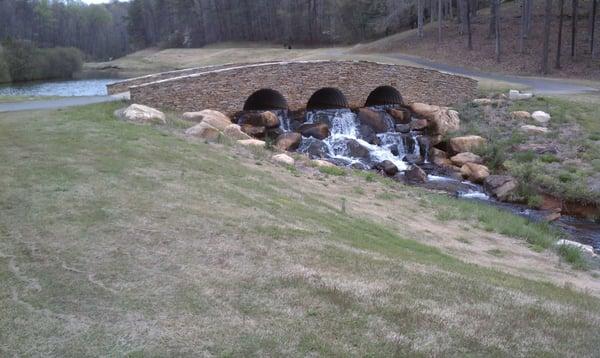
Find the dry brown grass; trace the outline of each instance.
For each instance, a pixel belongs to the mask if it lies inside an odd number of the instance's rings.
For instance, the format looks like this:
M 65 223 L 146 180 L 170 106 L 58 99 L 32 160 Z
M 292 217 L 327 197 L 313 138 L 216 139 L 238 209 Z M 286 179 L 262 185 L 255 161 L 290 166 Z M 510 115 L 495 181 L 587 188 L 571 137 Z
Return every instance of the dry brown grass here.
M 266 160 L 270 152 L 250 151 L 225 144 L 206 144 L 172 135 L 178 129 L 135 126 L 112 119 L 113 103 L 62 111 L 8 114 L 0 122 L 0 255 L 0 356 L 196 356 L 499 355 L 529 355 L 592 356 L 600 349 L 597 328 L 600 323 L 598 298 L 579 292 L 588 284 L 596 295 L 591 273 L 576 273 L 547 253 L 532 253 L 522 241 L 483 231 L 473 222 L 446 222 L 435 219 L 437 196 L 385 181 L 367 182 L 362 176 L 330 177 L 306 166 L 293 173 Z M 481 252 L 496 248 L 506 253 L 504 259 Z M 561 287 L 571 277 L 576 290 Z M 347 213 L 339 211 L 342 198 L 347 200 Z M 362 195 L 352 188 L 362 187 Z

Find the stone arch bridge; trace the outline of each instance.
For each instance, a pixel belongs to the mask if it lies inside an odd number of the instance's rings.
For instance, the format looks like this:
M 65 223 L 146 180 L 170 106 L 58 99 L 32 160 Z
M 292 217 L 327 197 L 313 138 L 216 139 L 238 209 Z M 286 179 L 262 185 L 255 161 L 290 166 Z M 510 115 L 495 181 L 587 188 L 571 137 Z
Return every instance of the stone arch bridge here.
M 210 66 L 162 73 L 140 77 L 116 83 L 108 86 L 109 95 L 129 90 L 132 102 L 159 108 L 165 108 L 177 111 L 196 111 L 206 109 L 215 109 L 231 115 L 242 110 L 247 99 L 258 90 L 268 88 L 281 93 L 287 101 L 290 110 L 300 110 L 305 108 L 308 100 L 315 91 L 325 87 L 330 87 L 340 90 L 346 97 L 351 108 L 362 107 L 371 92 L 376 88 L 382 86 L 392 86 L 400 92 L 406 102 L 422 102 L 440 105 L 450 105 L 472 99 L 476 96 L 477 82 L 472 79 L 431 70 L 406 66 L 360 61 L 306 61 L 304 62 L 273 62 L 237 65 Z

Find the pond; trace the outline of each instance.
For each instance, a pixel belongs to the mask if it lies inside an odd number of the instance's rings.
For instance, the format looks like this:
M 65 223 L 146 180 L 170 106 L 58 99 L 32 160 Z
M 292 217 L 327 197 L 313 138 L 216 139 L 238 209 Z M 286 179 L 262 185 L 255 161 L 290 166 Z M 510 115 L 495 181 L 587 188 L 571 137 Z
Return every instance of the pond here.
M 25 96 L 29 97 L 44 96 L 58 96 L 63 97 L 86 96 L 107 96 L 106 85 L 122 80 L 120 79 L 104 79 L 91 79 L 52 81 L 41 81 L 17 83 L 0 85 L 0 96 Z

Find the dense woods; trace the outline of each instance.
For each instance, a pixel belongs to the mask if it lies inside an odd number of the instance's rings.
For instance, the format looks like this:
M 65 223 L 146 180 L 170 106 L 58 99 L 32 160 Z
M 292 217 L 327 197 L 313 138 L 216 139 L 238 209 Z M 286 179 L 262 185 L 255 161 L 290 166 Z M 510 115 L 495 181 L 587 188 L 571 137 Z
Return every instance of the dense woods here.
M 127 24 L 127 13 L 129 4 L 125 2 L 115 2 L 104 5 L 87 5 L 79 1 L 37 0 L 0 0 L 0 39 L 15 39 L 28 40 L 43 48 L 56 47 L 75 47 L 83 51 L 88 58 L 97 59 L 105 59 L 114 58 L 127 54 L 130 48 L 128 39 Z

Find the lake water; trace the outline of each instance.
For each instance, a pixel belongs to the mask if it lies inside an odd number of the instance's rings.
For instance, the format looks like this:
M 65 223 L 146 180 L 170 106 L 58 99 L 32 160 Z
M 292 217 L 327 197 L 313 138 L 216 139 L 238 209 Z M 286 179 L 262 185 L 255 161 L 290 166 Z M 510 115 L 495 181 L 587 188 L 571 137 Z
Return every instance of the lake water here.
M 62 96 L 66 97 L 83 96 L 107 96 L 106 85 L 112 83 L 120 81 L 120 79 L 83 79 L 81 80 L 55 81 L 28 82 L 5 85 L 0 85 L 0 96 Z

